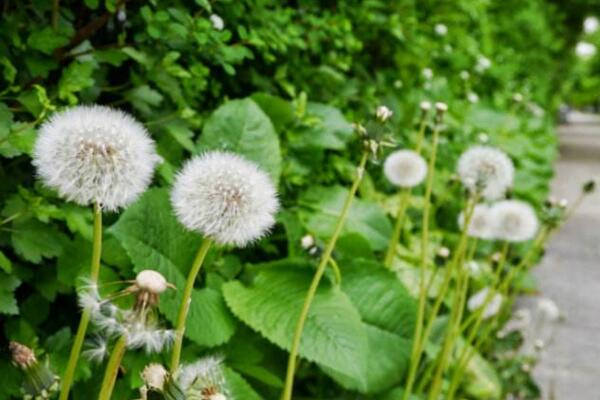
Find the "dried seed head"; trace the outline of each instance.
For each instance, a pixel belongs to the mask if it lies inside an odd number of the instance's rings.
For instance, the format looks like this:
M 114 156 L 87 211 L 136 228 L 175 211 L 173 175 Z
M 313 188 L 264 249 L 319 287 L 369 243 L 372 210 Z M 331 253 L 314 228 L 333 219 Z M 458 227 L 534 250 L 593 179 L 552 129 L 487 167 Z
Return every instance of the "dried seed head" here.
M 148 388 L 162 391 L 164 387 L 165 382 L 167 378 L 168 374 L 167 370 L 160 364 L 156 363 L 151 363 L 145 367 L 141 374 L 143 380 Z
M 167 281 L 162 274 L 156 271 L 152 270 L 143 270 L 137 274 L 136 279 L 136 284 L 140 290 L 146 291 L 155 294 L 160 294 L 166 290 L 169 286 Z
M 26 369 L 32 367 L 37 361 L 33 350 L 26 346 L 12 340 L 9 344 L 9 350 L 11 351 L 12 359 L 13 363 L 18 367 L 22 369 Z

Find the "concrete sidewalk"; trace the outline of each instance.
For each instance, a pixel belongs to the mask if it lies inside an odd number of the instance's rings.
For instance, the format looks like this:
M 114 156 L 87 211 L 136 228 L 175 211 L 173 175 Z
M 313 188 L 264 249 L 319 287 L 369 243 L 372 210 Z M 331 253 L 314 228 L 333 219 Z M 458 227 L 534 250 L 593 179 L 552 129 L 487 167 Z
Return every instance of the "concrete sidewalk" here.
M 542 296 L 552 298 L 567 318 L 557 328 L 553 342 L 547 349 L 535 371 L 535 375 L 543 391 L 543 398 L 550 400 L 600 400 L 600 190 L 588 197 L 561 230 L 551 241 L 542 264 L 535 271 Z M 593 178 L 599 183 L 600 173 L 600 117 L 580 114 L 570 116 L 570 124 L 560 128 L 560 158 L 556 166 L 556 175 L 552 185 L 553 195 L 573 201 L 578 195 L 583 182 Z

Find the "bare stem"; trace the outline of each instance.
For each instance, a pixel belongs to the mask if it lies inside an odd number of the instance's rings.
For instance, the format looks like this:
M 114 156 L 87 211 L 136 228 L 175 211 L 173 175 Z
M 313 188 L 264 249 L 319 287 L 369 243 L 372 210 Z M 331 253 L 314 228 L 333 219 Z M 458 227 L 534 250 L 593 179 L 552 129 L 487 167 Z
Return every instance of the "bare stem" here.
M 369 153 L 365 150 L 357 170 L 357 174 L 346 198 L 335 228 L 334 232 L 327 245 L 322 255 L 318 266 L 305 298 L 303 305 L 296 327 L 289 356 L 287 368 L 285 386 L 282 395 L 282 400 L 291 400 L 292 396 L 294 379 L 298 354 L 302 335 L 310 307 L 316 294 L 317 289 L 326 267 L 330 259 L 338 238 L 341 233 L 349 212 L 352 201 L 357 191 L 363 176 Z
M 112 395 L 121 362 L 126 350 L 127 340 L 126 336 L 122 335 L 117 341 L 108 361 L 100 391 L 98 398 L 98 400 L 110 400 Z

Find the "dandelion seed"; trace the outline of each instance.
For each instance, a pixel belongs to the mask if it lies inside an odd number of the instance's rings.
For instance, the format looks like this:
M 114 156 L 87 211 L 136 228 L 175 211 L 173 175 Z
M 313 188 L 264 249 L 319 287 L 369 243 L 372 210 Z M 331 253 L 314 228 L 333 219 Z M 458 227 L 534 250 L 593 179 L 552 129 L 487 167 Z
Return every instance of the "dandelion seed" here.
M 470 311 L 474 311 L 481 308 L 487 300 L 490 288 L 486 287 L 470 297 L 468 301 L 467 306 Z M 485 309 L 482 314 L 483 319 L 487 319 L 497 314 L 500 310 L 502 303 L 502 297 L 499 293 L 495 293 L 491 299 L 488 303 Z
M 181 223 L 189 229 L 197 231 L 221 244 L 232 244 L 242 247 L 264 236 L 275 222 L 274 216 L 278 208 L 278 202 L 275 189 L 268 175 L 252 162 L 232 153 L 215 151 L 206 153 L 187 162 L 177 177 L 170 197 L 176 214 Z
M 458 174 L 464 186 L 472 193 L 480 191 L 483 197 L 488 200 L 495 200 L 503 196 L 508 188 L 512 186 L 514 175 L 514 167 L 512 162 L 508 156 L 503 152 L 497 149 L 486 146 L 473 146 L 462 154 L 458 162 Z
M 517 242 L 526 241 L 532 239 L 537 232 L 539 224 L 538 219 L 532 207 L 528 204 L 522 201 L 516 200 L 504 200 L 493 205 L 490 211 L 494 226 L 494 233 L 497 238 L 512 242 Z
M 386 159 L 384 163 L 384 173 L 387 179 L 396 186 L 407 188 L 416 186 L 422 183 L 427 174 L 427 164 L 421 155 L 411 150 L 399 150 L 390 154 Z
M 469 225 L 467 231 L 469 236 L 485 240 L 490 240 L 494 238 L 494 230 L 493 220 L 490 211 L 490 207 L 484 204 L 479 204 L 474 207 Z M 459 215 L 458 223 L 461 229 L 464 229 L 464 212 Z
M 96 202 L 106 209 L 114 211 L 133 202 L 150 184 L 156 164 L 161 160 L 156 153 L 154 143 L 143 126 L 126 113 L 103 106 L 78 106 L 56 114 L 41 127 L 33 152 L 33 162 L 40 177 L 47 186 L 57 190 L 62 197 L 82 205 L 89 205 Z

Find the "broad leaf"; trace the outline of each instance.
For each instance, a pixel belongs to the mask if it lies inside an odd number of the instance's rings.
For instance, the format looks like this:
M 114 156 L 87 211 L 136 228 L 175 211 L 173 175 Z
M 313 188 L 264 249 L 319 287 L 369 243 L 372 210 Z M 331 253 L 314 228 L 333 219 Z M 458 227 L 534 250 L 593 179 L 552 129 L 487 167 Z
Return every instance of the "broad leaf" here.
M 319 364 L 353 380 L 359 382 L 364 379 L 368 348 L 367 341 L 367 334 L 358 313 L 346 295 L 337 288 L 323 281 L 318 289 L 307 320 L 300 346 L 300 356 Z M 259 273 L 251 286 L 244 286 L 240 281 L 232 281 L 224 285 L 223 290 L 228 305 L 236 316 L 276 345 L 289 351 L 296 325 L 312 276 L 312 271 L 300 268 L 292 269 L 283 267 L 264 270 Z
M 203 129 L 198 145 L 200 151 L 215 150 L 224 150 L 237 153 L 255 162 L 271 175 L 272 179 L 277 182 L 281 172 L 281 157 L 278 137 L 270 119 L 254 101 L 250 99 L 229 101 L 217 109 L 208 119 Z
M 154 269 L 162 273 L 168 281 L 175 285 L 177 289 L 162 294 L 160 300 L 160 308 L 171 321 L 175 322 L 180 303 L 187 273 L 200 243 L 198 235 L 185 230 L 174 217 L 166 190 L 152 189 L 144 194 L 140 200 L 128 209 L 111 229 L 133 261 L 135 271 L 146 269 Z M 227 309 L 220 292 L 211 288 L 194 289 L 186 327 L 186 336 L 198 344 L 211 347 L 223 344 L 232 336 L 235 330 L 235 321 Z
M 300 211 L 300 216 L 309 231 L 315 234 L 324 240 L 328 240 L 333 233 L 348 192 L 345 188 L 335 186 L 330 188 L 320 187 L 311 188 L 301 196 L 300 203 L 307 209 Z M 390 222 L 386 215 L 378 205 L 355 198 L 353 202 L 343 230 L 344 233 L 355 233 L 366 239 L 373 250 L 384 250 L 387 246 L 391 235 L 392 227 Z

